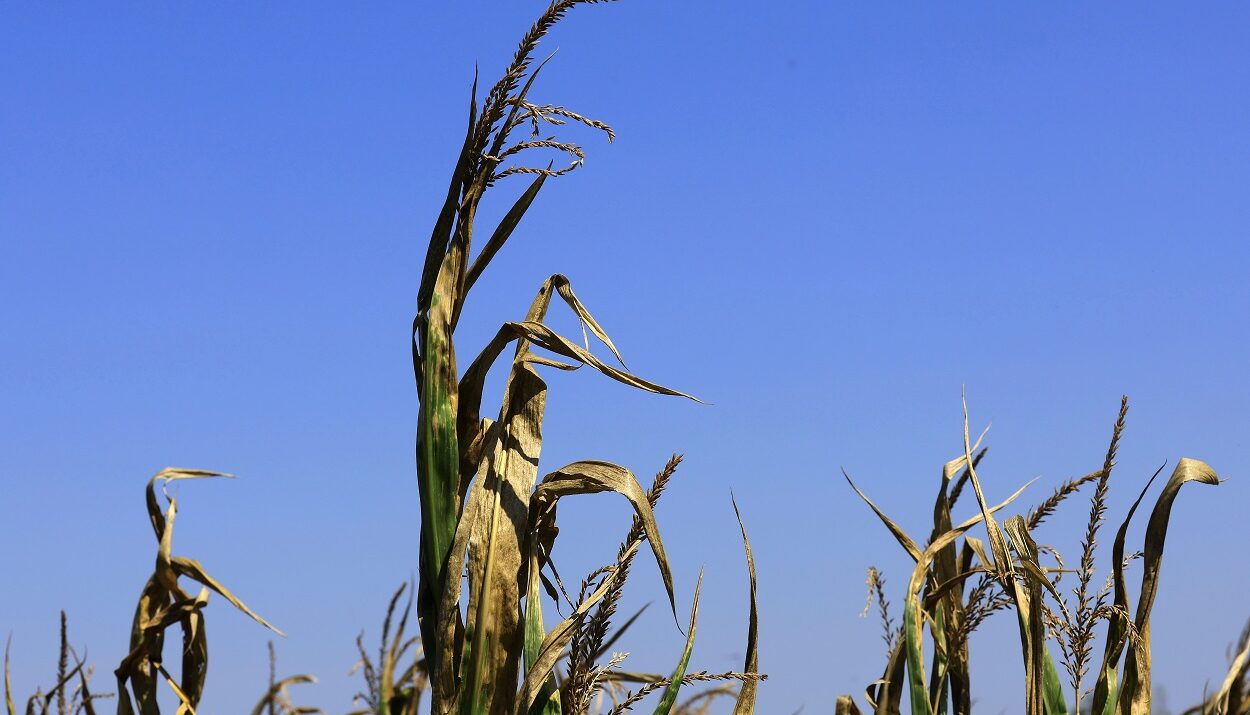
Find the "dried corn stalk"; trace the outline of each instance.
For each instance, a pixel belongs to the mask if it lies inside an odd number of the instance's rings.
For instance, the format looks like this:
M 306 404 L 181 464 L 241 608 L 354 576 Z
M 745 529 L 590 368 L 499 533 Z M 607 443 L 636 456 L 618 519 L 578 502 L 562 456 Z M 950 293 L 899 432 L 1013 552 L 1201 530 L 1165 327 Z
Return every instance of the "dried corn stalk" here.
M 417 612 L 430 680 L 433 712 L 440 715 L 520 715 L 585 710 L 586 683 L 606 683 L 609 674 L 585 657 L 571 679 L 558 683 L 553 668 L 586 629 L 600 601 L 618 592 L 635 552 L 650 550 L 659 568 L 675 620 L 677 613 L 672 573 L 646 491 L 628 469 L 603 462 L 582 460 L 538 478 L 547 385 L 538 368 L 574 369 L 585 365 L 625 385 L 660 394 L 690 397 L 626 371 L 614 343 L 560 274 L 545 281 L 523 319 L 506 323 L 461 374 L 453 335 L 470 290 L 512 234 L 548 178 L 566 173 L 583 163 L 584 153 L 575 143 L 542 136 L 542 126 L 574 123 L 613 135 L 609 126 L 558 106 L 531 102 L 528 94 L 542 65 L 533 66 L 533 54 L 540 39 L 574 6 L 595 0 L 554 0 L 526 34 L 504 76 L 487 91 L 479 112 L 475 81 L 465 136 L 443 207 L 435 223 L 418 291 L 412 354 L 419 401 L 416 457 L 422 522 Z M 570 616 L 550 630 L 544 627 L 539 597 L 549 569 L 557 502 L 565 496 L 608 491 L 620 493 L 633 506 L 638 534 L 613 563 L 589 579 Z M 484 193 L 503 177 L 524 173 L 534 177 L 474 256 L 475 217 Z M 485 376 L 510 345 L 513 349 L 500 409 L 493 420 L 481 416 Z M 545 322 L 553 299 L 559 297 L 584 328 L 581 344 L 554 332 Z M 689 658 L 689 644 L 677 673 L 666 681 L 659 713 L 670 714 Z M 561 170 L 524 160 L 542 150 L 565 153 L 573 161 Z M 622 366 L 613 366 L 590 352 L 589 335 L 602 342 Z M 738 713 L 750 712 L 754 688 L 743 688 Z M 737 679 L 754 680 L 754 617 L 747 674 Z M 517 138 L 514 132 L 529 128 L 528 136 Z M 467 608 L 460 608 L 466 582 Z
M 1159 585 L 1162 556 L 1172 505 L 1181 487 L 1190 482 L 1219 484 L 1212 468 L 1197 460 L 1181 459 L 1159 497 L 1147 525 L 1144 549 L 1140 554 L 1125 554 L 1127 527 L 1146 494 L 1145 489 L 1131 508 L 1114 540 L 1108 586 L 1096 593 L 1091 587 L 1096 536 L 1104 517 L 1107 487 L 1128 408 L 1124 399 L 1101 470 L 1064 482 L 1051 496 L 1023 516 L 1013 516 L 1000 523 L 994 514 L 1016 499 L 1023 489 L 993 508 L 986 499 L 977 470 L 985 451 L 971 441 L 965 412 L 963 455 L 944 465 L 929 542 L 923 548 L 851 483 L 916 563 L 904 597 L 904 625 L 893 635 L 884 596 L 877 594 L 890 648 L 883 676 L 866 689 L 866 701 L 877 715 L 898 715 L 904 693 L 915 715 L 967 715 L 971 710 L 968 635 L 996 611 L 1011 609 L 1017 614 L 1025 677 L 1023 712 L 1032 715 L 1067 715 L 1070 707 L 1048 644 L 1055 642 L 1069 674 L 1074 711 L 1080 711 L 1088 693 L 1080 686 L 1089 662 L 1095 622 L 1108 622 L 1104 656 L 1089 702 L 1095 715 L 1148 715 L 1150 711 L 1150 614 Z M 1035 542 L 1033 533 L 1064 499 L 1091 482 L 1097 483 L 1087 524 L 1073 610 L 1057 581 L 1066 570 L 1056 551 Z M 1124 569 L 1137 555 L 1143 558 L 1144 570 L 1136 615 L 1131 614 Z M 975 493 L 979 514 L 955 527 L 950 514 L 963 487 L 969 483 Z M 1235 661 L 1225 688 L 1208 702 L 1202 714 L 1221 713 L 1223 693 L 1233 691 L 1245 662 Z M 855 712 L 856 706 L 847 695 L 838 699 L 838 712 Z M 988 544 L 968 534 L 971 527 L 985 525 Z M 935 651 L 926 669 L 925 644 Z M 1053 567 L 1042 564 L 1045 554 L 1057 561 Z M 974 588 L 964 588 L 973 575 L 979 578 Z M 869 579 L 879 589 L 880 575 Z
M 211 471 L 166 468 L 152 477 L 146 488 L 146 503 L 149 517 L 158 545 L 155 570 L 145 585 L 136 608 L 131 631 L 129 652 L 115 671 L 118 685 L 118 715 L 160 715 L 157 700 L 159 680 L 163 680 L 179 700 L 178 715 L 193 714 L 203 692 L 208 663 L 208 647 L 203 611 L 208 602 L 210 590 L 216 592 L 258 623 L 281 635 L 279 631 L 250 609 L 224 586 L 208 574 L 198 562 L 172 553 L 173 530 L 178 502 L 163 489 L 171 482 L 190 479 L 227 477 L 231 475 Z M 164 644 L 166 631 L 177 624 L 182 636 L 180 679 L 175 680 L 164 667 Z M 180 578 L 187 578 L 202 585 L 194 597 L 183 589 Z M 162 511 L 156 491 L 159 481 L 168 506 Z

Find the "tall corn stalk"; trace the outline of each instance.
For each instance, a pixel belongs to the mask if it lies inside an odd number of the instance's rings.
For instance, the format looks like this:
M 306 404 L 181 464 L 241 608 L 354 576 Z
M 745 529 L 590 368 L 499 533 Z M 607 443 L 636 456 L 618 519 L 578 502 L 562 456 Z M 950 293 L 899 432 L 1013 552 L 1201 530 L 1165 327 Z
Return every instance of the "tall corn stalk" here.
M 524 36 L 504 75 L 488 90 L 479 110 L 475 79 L 464 141 L 426 253 L 413 324 L 412 360 L 419 399 L 416 457 L 421 513 L 421 544 L 417 609 L 435 713 L 464 715 L 550 713 L 579 710 L 607 676 L 589 677 L 591 661 L 563 683 L 556 680 L 553 669 L 583 632 L 597 604 L 618 590 L 634 554 L 645 546 L 658 564 L 673 617 L 677 615 L 672 573 L 647 492 L 626 468 L 600 461 L 579 461 L 538 478 L 547 385 L 536 368 L 573 369 L 585 365 L 620 383 L 654 393 L 689 397 L 600 360 L 590 351 L 588 336 L 582 345 L 555 332 L 543 322 L 556 296 L 620 362 L 619 351 L 561 274 L 544 281 L 523 319 L 505 324 L 462 373 L 458 369 L 454 333 L 468 294 L 511 235 L 547 180 L 578 168 L 585 156 L 578 145 L 541 134 L 545 125 L 580 124 L 614 136 L 609 126 L 559 106 L 532 102 L 528 94 L 543 64 L 532 64 L 538 41 L 574 6 L 598 0 L 554 0 Z M 568 617 L 547 631 L 539 601 L 549 565 L 557 502 L 566 496 L 606 491 L 621 494 L 634 508 L 636 528 L 613 564 L 591 576 Z M 474 256 L 473 247 L 477 210 L 487 190 L 512 174 L 534 177 Z M 513 350 L 500 408 L 494 420 L 481 417 L 484 382 L 488 371 L 510 345 Z M 695 628 L 692 620 L 686 649 L 673 677 L 651 679 L 652 684 L 664 681 L 660 713 L 669 713 L 685 675 Z M 738 712 L 750 712 L 756 678 L 753 639 L 746 672 L 725 675 L 743 681 Z M 570 157 L 571 163 L 559 169 L 524 163 L 537 150 L 552 150 Z M 460 604 L 466 566 L 468 591 L 465 611 Z M 531 130 L 519 139 L 514 134 L 525 126 Z M 380 702 L 378 713 L 388 713 L 386 701 Z

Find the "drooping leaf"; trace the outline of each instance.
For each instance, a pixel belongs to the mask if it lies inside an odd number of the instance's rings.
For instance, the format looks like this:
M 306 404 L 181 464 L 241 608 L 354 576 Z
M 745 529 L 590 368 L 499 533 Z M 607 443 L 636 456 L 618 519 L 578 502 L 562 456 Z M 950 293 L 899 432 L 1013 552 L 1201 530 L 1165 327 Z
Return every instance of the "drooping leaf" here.
M 170 482 L 189 479 L 214 478 L 235 478 L 232 474 L 213 471 L 172 467 L 166 467 L 150 478 L 145 491 L 145 500 L 149 518 L 154 529 L 156 538 L 159 542 L 165 532 L 164 515 L 158 501 L 155 488 L 158 481 L 167 485 Z
M 1181 458 L 1159 496 L 1146 528 L 1142 583 L 1134 624 L 1139 644 L 1126 654 L 1123 682 L 1119 698 L 1119 709 L 1131 715 L 1150 715 L 1152 695 L 1150 617 L 1159 584 L 1162 558 L 1172 506 L 1181 488 L 1191 482 L 1218 486 L 1220 481 L 1213 469 L 1205 463 L 1195 459 Z
M 837 698 L 835 705 L 835 715 L 860 715 L 860 711 L 851 697 L 847 695 L 842 695 Z
M 192 579 L 206 586 L 225 598 L 234 606 L 259 624 L 281 636 L 285 636 L 285 634 L 249 608 L 228 589 L 222 584 L 209 575 L 197 561 L 182 557 L 175 556 L 172 560 L 173 567 L 179 575 Z
M 1119 698 L 1119 686 L 1118 667 L 1121 655 L 1128 636 L 1130 624 L 1127 617 L 1130 605 L 1124 580 L 1125 544 L 1128 528 L 1134 515 L 1154 480 L 1163 471 L 1161 466 L 1148 481 L 1130 508 L 1115 537 L 1112 554 L 1112 573 L 1114 588 L 1114 610 L 1108 621 L 1107 635 L 1104 644 L 1104 655 L 1091 704 L 1091 712 L 1100 715 L 1112 715 L 1116 711 Z
M 301 674 L 287 677 L 275 682 L 266 692 L 251 711 L 251 715 L 264 715 L 265 711 L 286 688 L 298 684 L 317 684 L 317 679 L 311 675 Z M 299 712 L 312 711 L 321 712 L 320 709 L 303 709 Z
M 574 494 L 588 494 L 612 491 L 624 496 L 631 504 L 645 531 L 648 544 L 655 557 L 674 615 L 676 615 L 672 573 L 655 518 L 645 492 L 631 471 L 621 466 L 601 461 L 583 461 L 570 464 L 545 476 L 536 489 L 532 498 L 536 502 L 553 502 L 562 497 Z

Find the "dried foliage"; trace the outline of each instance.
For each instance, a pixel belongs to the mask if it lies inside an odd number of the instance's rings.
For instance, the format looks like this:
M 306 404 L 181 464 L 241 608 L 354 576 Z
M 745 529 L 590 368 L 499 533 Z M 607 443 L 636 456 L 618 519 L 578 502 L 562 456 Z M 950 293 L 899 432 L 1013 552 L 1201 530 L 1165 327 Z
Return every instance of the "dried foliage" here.
M 532 101 L 529 94 L 544 63 L 534 61 L 538 44 L 571 8 L 600 0 L 553 0 L 523 37 L 503 76 L 480 99 L 474 80 L 465 135 L 441 211 L 435 221 L 418 286 L 411 349 L 419 404 L 416 449 L 421 521 L 419 577 L 415 596 L 419 635 L 407 635 L 410 604 L 398 607 L 407 587 L 401 587 L 389 604 L 376 660 L 357 642 L 365 688 L 358 696 L 359 713 L 414 715 L 428 690 L 430 710 L 438 715 L 577 715 L 611 702 L 625 710 L 655 692 L 658 714 L 703 712 L 717 698 L 733 695 L 736 715 L 753 713 L 758 672 L 758 619 L 754 558 L 742 526 L 748 566 L 750 615 L 744 671 L 720 674 L 688 673 L 697 627 L 698 587 L 691 610 L 686 645 L 671 676 L 624 674 L 618 670 L 626 655 L 609 651 L 638 614 L 613 631 L 612 622 L 635 556 L 644 550 L 654 557 L 675 624 L 679 622 L 673 572 L 653 510 L 681 458 L 673 456 L 647 492 L 623 466 L 590 459 L 538 476 L 547 386 L 539 368 L 570 370 L 585 366 L 627 386 L 662 395 L 691 397 L 626 371 L 617 347 L 560 274 L 543 281 L 528 311 L 503 325 L 462 372 L 458 367 L 454 334 L 469 292 L 511 236 L 548 178 L 563 176 L 583 164 L 586 152 L 576 143 L 543 131 L 581 127 L 615 138 L 609 125 L 560 105 Z M 264 626 L 272 628 L 194 561 L 171 553 L 177 502 L 162 489 L 168 506 L 162 508 L 155 486 L 179 480 L 229 476 L 200 470 L 165 469 L 147 484 L 147 509 L 158 544 L 156 564 L 136 606 L 128 653 L 116 670 L 119 715 L 157 715 L 160 680 L 175 694 L 179 713 L 194 713 L 203 693 L 208 662 L 204 609 L 213 590 Z M 558 504 L 568 496 L 613 491 L 629 503 L 635 515 L 614 561 L 588 576 L 568 616 L 550 628 L 544 624 L 542 598 L 567 598 L 552 559 Z M 473 242 L 478 208 L 487 191 L 514 174 L 533 177 L 475 253 Z M 292 704 L 287 689 L 314 680 L 304 674 L 278 680 L 271 663 L 269 686 L 254 712 L 274 714 L 318 711 Z M 500 407 L 494 420 L 481 416 L 486 377 L 508 347 L 512 349 Z M 582 343 L 558 334 L 546 322 L 551 303 L 558 296 L 582 325 Z M 63 686 L 81 672 L 62 657 L 57 686 L 44 697 L 63 711 L 71 707 Z M 165 636 L 175 625 L 182 636 L 178 679 L 164 665 Z M 683 684 L 716 682 L 712 687 L 678 702 Z M 590 335 L 606 346 L 619 367 L 593 354 Z M 554 152 L 569 161 L 560 167 L 537 157 Z M 201 584 L 197 594 L 184 590 L 183 579 Z M 559 662 L 568 661 L 562 678 L 556 673 Z
M 963 454 L 944 465 L 929 543 L 922 548 L 851 483 L 916 563 L 904 597 L 904 623 L 899 641 L 893 640 L 881 576 L 875 569 L 869 571 L 870 603 L 875 592 L 886 627 L 887 661 L 882 678 L 867 686 L 867 704 L 879 715 L 899 713 L 906 693 L 912 714 L 970 713 L 972 700 L 969 667 L 969 635 L 994 612 L 1013 609 L 1017 616 L 1025 678 L 1023 711 L 1029 715 L 1057 715 L 1071 711 L 1048 644 L 1052 640 L 1061 653 L 1071 689 L 1072 712 L 1082 712 L 1086 702 L 1097 715 L 1149 715 L 1151 704 L 1150 614 L 1160 581 L 1162 557 L 1171 507 L 1181 487 L 1190 482 L 1219 484 L 1214 471 L 1204 462 L 1182 458 L 1158 498 L 1147 525 L 1142 557 L 1144 573 L 1135 614 L 1130 608 L 1124 568 L 1137 554 L 1124 554 L 1128 524 L 1147 491 L 1141 493 L 1116 535 L 1111 554 L 1111 573 L 1104 588 L 1093 590 L 1097 536 L 1105 517 L 1109 482 L 1129 406 L 1124 398 L 1100 470 L 1065 482 L 1025 516 L 1013 516 L 1000 523 L 994 514 L 1017 499 L 1022 489 L 992 508 L 983 491 L 978 470 L 984 451 L 971 441 L 965 409 Z M 1095 483 L 1071 605 L 1060 588 L 1060 576 L 1067 570 L 1057 551 L 1034 540 L 1033 531 L 1069 497 L 1091 481 Z M 973 487 L 980 513 L 955 527 L 950 508 L 965 483 Z M 1103 657 L 1091 694 L 1082 685 L 1090 666 L 1097 622 L 1107 623 Z M 1227 685 L 1202 713 L 1220 713 L 1225 694 L 1231 700 L 1236 685 Z M 1227 677 L 1234 684 L 1245 672 L 1244 654 Z M 837 703 L 838 712 L 855 712 L 855 703 L 845 695 Z M 969 534 L 971 528 L 984 525 L 986 541 Z M 965 582 L 975 574 L 979 581 L 965 594 Z M 934 654 L 926 667 L 925 644 L 931 645 Z
M 694 591 L 682 649 L 669 675 L 623 671 L 628 654 L 613 649 L 643 611 L 613 626 L 637 554 L 655 562 L 674 621 L 679 619 L 673 574 L 655 512 L 682 459 L 674 454 L 645 490 L 629 468 L 586 459 L 539 476 L 547 386 L 539 368 L 593 370 L 623 385 L 662 395 L 695 398 L 631 373 L 605 330 L 559 273 L 544 281 L 526 312 L 505 323 L 461 372 L 454 335 L 469 293 L 511 237 L 547 180 L 581 167 L 587 154 L 579 144 L 544 132 L 577 127 L 615 137 L 611 126 L 560 105 L 534 102 L 529 94 L 545 62 L 534 62 L 539 43 L 574 6 L 612 0 L 553 0 L 526 33 L 501 78 L 480 98 L 473 80 L 465 136 L 427 250 L 417 291 L 410 350 L 419 403 L 415 452 L 421 516 L 419 580 L 399 587 L 388 602 L 376 655 L 357 637 L 358 671 L 365 682 L 349 715 L 621 715 L 652 699 L 655 715 L 706 715 L 717 702 L 733 700 L 733 715 L 753 714 L 759 681 L 757 584 L 754 554 L 737 503 L 733 501 L 747 563 L 749 617 L 745 660 L 739 672 L 689 671 L 697 634 L 702 571 Z M 876 715 L 900 715 L 904 696 L 913 715 L 967 715 L 972 709 L 969 636 L 995 612 L 1015 612 L 1025 676 L 1023 713 L 1041 715 L 1089 711 L 1098 715 L 1149 715 L 1151 708 L 1151 619 L 1173 501 L 1186 483 L 1219 484 L 1213 469 L 1201 461 L 1181 458 L 1153 505 L 1141 551 L 1126 552 L 1128 526 L 1154 480 L 1149 480 L 1115 534 L 1104 585 L 1096 589 L 1099 535 L 1106 518 L 1111 477 L 1129 406 L 1124 397 L 1100 469 L 1066 481 L 1026 513 L 998 520 L 1029 485 L 991 506 L 978 471 L 987 451 L 971 439 L 965 404 L 962 452 L 943 466 L 927 542 L 916 541 L 845 477 L 916 564 L 901 595 L 902 623 L 896 626 L 883 574 L 869 568 L 866 613 L 876 607 L 887 652 L 882 677 L 867 685 L 865 702 Z M 118 715 L 157 715 L 161 680 L 178 701 L 177 715 L 194 714 L 204 692 L 208 661 L 204 610 L 213 591 L 260 624 L 280 634 L 193 560 L 172 554 L 177 501 L 166 489 L 174 481 L 231 476 L 217 472 L 167 468 L 147 482 L 145 502 L 157 544 L 156 561 L 135 608 L 127 654 L 116 669 L 117 693 L 93 694 L 88 686 L 92 671 L 70 646 L 63 612 L 54 685 L 27 698 L 26 715 L 95 715 L 95 700 L 116 696 Z M 613 560 L 584 577 L 571 597 L 553 560 L 558 505 L 565 497 L 612 491 L 628 502 L 634 515 Z M 1185 715 L 1250 715 L 1250 624 L 1240 636 L 1220 687 Z M 1070 497 L 1094 483 L 1077 568 L 1067 569 L 1059 553 L 1033 536 Z M 252 715 L 322 714 L 319 708 L 295 705 L 290 688 L 317 682 L 310 674 L 278 678 L 272 642 L 268 685 Z M 477 211 L 487 192 L 514 174 L 533 177 L 475 253 Z M 500 406 L 493 419 L 482 415 L 486 376 L 511 347 Z M 557 296 L 582 326 L 581 343 L 557 333 L 546 321 Z M 176 626 L 181 637 L 179 678 L 165 669 L 165 635 Z M 951 513 L 969 485 L 976 498 L 976 514 L 957 524 Z M 1124 572 L 1140 557 L 1143 572 L 1134 610 Z M 4 669 L 5 713 L 17 715 L 6 643 Z M 568 606 L 568 616 L 547 627 L 543 599 Z M 859 715 L 855 698 L 843 694 L 833 705 L 838 715 Z M 615 365 L 591 352 L 591 335 L 614 357 Z M 1101 661 L 1094 660 L 1098 623 L 1106 623 Z M 1052 643 L 1068 676 L 1066 693 L 1052 654 Z M 535 158 L 544 153 L 564 158 L 566 165 Z M 418 635 L 408 628 L 415 600 Z M 1076 573 L 1073 588 L 1061 583 L 1063 573 Z
M 660 572 L 674 619 L 677 613 L 672 571 L 652 509 L 677 462 L 672 461 L 650 493 L 643 489 L 630 469 L 600 461 L 579 461 L 538 478 L 547 385 L 537 368 L 574 369 L 585 365 L 624 385 L 659 394 L 690 397 L 626 371 L 617 347 L 560 274 L 545 280 L 523 319 L 506 323 L 461 374 L 453 335 L 469 292 L 510 237 L 548 178 L 565 174 L 583 163 L 584 152 L 577 144 L 541 135 L 541 126 L 574 123 L 613 135 L 609 126 L 560 106 L 533 102 L 528 95 L 542 66 L 533 62 L 538 43 L 572 7 L 592 0 L 554 0 L 525 35 L 503 77 L 487 91 L 479 112 L 475 82 L 464 142 L 431 237 L 418 290 L 412 353 L 419 403 L 416 458 L 422 521 L 417 611 L 429 674 L 433 712 L 440 714 L 488 715 L 582 713 L 606 686 L 621 658 L 600 666 L 612 616 L 636 552 L 650 551 Z M 629 501 L 635 518 L 615 561 L 587 577 L 569 616 L 548 630 L 544 623 L 542 596 L 556 597 L 550 581 L 559 579 L 551 557 L 558 502 L 568 496 L 613 491 Z M 472 246 L 478 207 L 488 189 L 514 173 L 535 176 L 474 256 Z M 662 691 L 658 713 L 673 713 L 693 646 L 695 602 L 686 648 L 672 677 L 652 679 L 643 687 Z M 514 349 L 496 419 L 481 417 L 485 377 L 509 345 Z M 583 345 L 558 334 L 545 323 L 552 300 L 557 295 L 583 326 Z M 525 161 L 539 150 L 554 150 L 572 157 L 571 164 L 558 170 Z M 622 367 L 615 367 L 590 352 L 589 335 L 601 342 Z M 565 678 L 559 680 L 554 669 L 562 658 L 569 659 Z M 753 703 L 753 688 L 742 688 L 739 703 Z M 529 137 L 514 139 L 514 130 L 529 125 Z M 753 618 L 750 651 L 755 648 Z
M 360 658 L 350 672 L 360 672 L 365 681 L 365 689 L 352 699 L 355 704 L 366 705 L 348 715 L 364 715 L 370 713 L 381 715 L 415 715 L 429 686 L 429 677 L 419 637 L 407 635 L 407 623 L 412 610 L 411 593 L 405 583 L 395 592 L 389 602 L 383 623 L 379 648 L 376 658 L 371 658 L 363 643 L 364 633 L 357 637 L 356 643 Z M 398 623 L 392 633 L 395 612 L 407 592 L 408 597 L 404 602 Z
M 888 651 L 893 648 L 897 632 L 889 612 L 889 602 L 885 592 L 886 580 L 877 567 L 869 567 L 866 583 L 868 587 L 867 603 L 860 617 L 866 617 L 871 610 L 875 602 L 882 627 L 882 637 Z
M 193 713 L 203 693 L 208 664 L 208 646 L 203 611 L 208 602 L 211 589 L 258 623 L 281 635 L 279 631 L 250 609 L 224 586 L 208 574 L 198 562 L 172 553 L 173 530 L 178 501 L 165 490 L 169 483 L 182 480 L 231 477 L 227 474 L 201 470 L 166 468 L 150 478 L 146 490 L 146 506 L 158 545 L 155 569 L 142 591 L 132 623 L 129 652 L 115 671 L 118 687 L 118 715 L 159 715 L 158 680 L 164 680 L 179 702 L 178 714 Z M 176 625 L 182 634 L 180 679 L 175 680 L 164 667 L 164 646 L 166 631 Z M 182 588 L 181 578 L 197 582 L 201 587 L 194 597 Z M 156 491 L 158 481 L 168 506 L 162 511 Z
M 276 654 L 271 640 L 268 644 L 269 664 L 269 684 L 265 693 L 252 710 L 252 715 L 324 715 L 324 711 L 320 708 L 296 705 L 289 695 L 289 687 L 299 684 L 312 684 L 318 682 L 314 676 L 305 674 L 290 676 L 280 679 L 276 678 Z
M 1188 709 L 1181 715 L 1247 715 L 1250 711 L 1250 623 L 1247 623 L 1236 642 L 1234 653 L 1230 654 L 1230 667 L 1219 688 L 1215 693 L 1205 698 L 1201 704 Z
M 88 683 L 93 674 L 93 668 L 85 663 L 85 658 L 80 658 L 69 643 L 67 615 L 61 610 L 60 619 L 58 665 L 53 686 L 46 693 L 40 688 L 27 699 L 24 712 L 28 715 L 95 715 L 95 700 L 113 698 L 113 693 L 93 693 Z M 4 661 L 4 702 L 6 715 L 17 715 L 11 682 L 10 659 L 11 637 L 6 642 Z M 69 667 L 72 659 L 73 667 Z

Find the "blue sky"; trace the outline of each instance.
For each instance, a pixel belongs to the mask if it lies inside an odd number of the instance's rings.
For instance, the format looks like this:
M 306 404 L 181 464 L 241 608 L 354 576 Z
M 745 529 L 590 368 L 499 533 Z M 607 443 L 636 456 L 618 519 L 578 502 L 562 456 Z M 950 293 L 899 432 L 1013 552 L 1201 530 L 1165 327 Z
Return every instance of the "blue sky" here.
M 960 451 L 960 391 L 966 385 L 974 429 L 992 421 L 984 479 L 992 496 L 1039 475 L 1034 501 L 1065 477 L 1098 468 L 1122 392 L 1133 401 L 1113 489 L 1112 526 L 1154 468 L 1185 455 L 1209 461 L 1228 483 L 1187 489 L 1175 508 L 1154 625 L 1155 674 L 1173 708 L 1190 704 L 1223 672 L 1223 649 L 1249 615 L 1239 545 L 1247 541 L 1247 441 L 1250 182 L 1250 10 L 1244 4 L 1055 6 L 627 1 L 576 10 L 542 46 L 558 50 L 534 94 L 611 122 L 617 142 L 571 130 L 590 152 L 584 169 L 548 185 L 510 244 L 474 290 L 459 336 L 468 355 L 505 320 L 517 319 L 546 275 L 564 272 L 638 373 L 702 397 L 706 406 L 633 392 L 586 372 L 552 375 L 544 467 L 588 457 L 618 461 L 647 476 L 678 450 L 688 461 L 658 511 L 684 598 L 706 565 L 697 667 L 722 671 L 738 664 L 745 635 L 745 576 L 728 494 L 737 495 L 757 550 L 763 610 L 761 713 L 826 712 L 837 692 L 861 693 L 883 660 L 875 620 L 861 620 L 864 569 L 878 564 L 897 591 L 907 581 L 907 558 L 838 476 L 842 466 L 896 519 L 922 536 L 941 463 Z M 14 681 L 20 693 L 50 682 L 58 608 L 69 610 L 73 642 L 87 645 L 102 687 L 124 651 L 130 615 L 154 554 L 140 495 L 147 477 L 169 464 L 236 472 L 238 481 L 182 485 L 176 551 L 195 558 L 290 635 L 278 645 L 280 671 L 319 674 L 302 699 L 341 713 L 358 685 L 346 676 L 358 631 L 374 639 L 389 592 L 415 571 L 418 521 L 411 444 L 416 410 L 406 340 L 424 243 L 459 145 L 474 65 L 492 81 L 542 3 L 278 3 L 6 5 L 0 12 L 0 443 L 0 628 L 13 633 Z M 242 712 L 263 691 L 266 634 L 216 599 L 207 612 L 212 658 L 204 713 Z M 561 514 L 567 573 L 582 573 L 609 559 L 629 520 L 623 504 L 597 497 Z M 1006 619 L 973 641 L 974 688 L 986 713 L 1018 710 L 1021 670 Z M 632 669 L 670 670 L 683 640 L 658 608 L 627 645 Z M 1073 502 L 1038 537 L 1073 555 L 1086 506 Z M 660 595 L 656 575 L 640 568 L 631 598 L 639 605 Z M 498 189 L 494 215 L 520 183 Z

